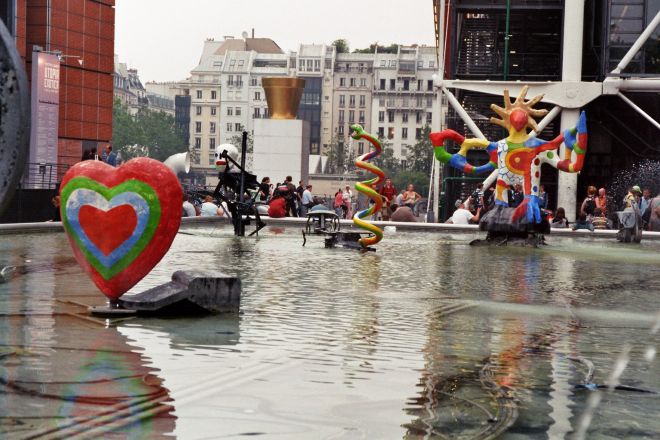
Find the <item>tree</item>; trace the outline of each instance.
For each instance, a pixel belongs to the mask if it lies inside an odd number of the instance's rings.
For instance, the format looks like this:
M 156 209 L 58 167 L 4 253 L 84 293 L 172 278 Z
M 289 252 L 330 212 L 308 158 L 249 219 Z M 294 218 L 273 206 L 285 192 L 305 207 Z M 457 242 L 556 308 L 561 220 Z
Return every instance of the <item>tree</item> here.
M 347 40 L 342 38 L 343 39 L 337 39 L 332 42 L 332 46 L 335 46 L 337 54 L 338 53 L 349 53 L 350 51 L 349 44 Z
M 253 161 L 253 154 L 254 144 L 252 135 L 249 131 L 247 137 L 246 166 L 246 170 L 252 169 Z M 229 143 L 236 147 L 239 153 L 239 158 L 238 156 L 237 161 L 240 165 L 240 159 L 242 152 L 242 134 L 243 128 L 241 125 L 241 130 L 229 140 Z
M 188 151 L 188 147 L 183 139 L 182 133 L 177 128 L 173 117 L 165 113 L 142 109 L 134 116 L 130 114 L 126 106 L 122 104 L 120 100 L 115 99 L 113 107 L 113 135 L 112 142 L 115 148 L 121 155 L 124 160 L 139 156 L 146 156 L 162 161 L 173 154 Z
M 431 130 L 430 126 L 427 123 L 422 130 L 421 138 L 417 142 L 417 143 L 408 149 L 407 160 L 408 169 L 412 171 L 420 172 L 430 177 L 432 159 L 434 150 L 429 138 Z
M 373 163 L 378 167 L 384 172 L 386 176 L 392 176 L 398 173 L 401 169 L 401 164 L 399 160 L 394 156 L 394 152 L 391 146 L 391 142 L 381 138 L 380 140 L 382 149 L 381 154 L 377 156 L 373 159 Z
M 353 53 L 375 53 L 377 48 L 378 53 L 387 53 L 394 54 L 398 53 L 399 45 L 394 43 L 389 46 L 381 46 L 376 43 L 372 43 L 368 48 L 359 49 L 355 49 Z

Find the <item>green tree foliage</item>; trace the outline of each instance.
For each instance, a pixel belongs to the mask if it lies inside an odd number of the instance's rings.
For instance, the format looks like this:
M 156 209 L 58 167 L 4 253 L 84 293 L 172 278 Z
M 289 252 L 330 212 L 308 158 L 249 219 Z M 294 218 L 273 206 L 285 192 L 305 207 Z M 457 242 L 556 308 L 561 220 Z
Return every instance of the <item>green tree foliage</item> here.
M 431 129 L 427 123 L 422 131 L 421 137 L 417 142 L 417 143 L 408 149 L 407 160 L 407 168 L 411 171 L 420 172 L 430 176 L 431 170 L 431 166 L 433 155 L 433 147 L 430 141 L 429 136 Z
M 389 46 L 382 46 L 375 43 L 366 48 L 360 49 L 355 49 L 353 53 L 375 53 L 377 48 L 378 53 L 385 53 L 394 54 L 398 53 L 399 44 L 392 44 Z
M 350 51 L 349 44 L 347 40 L 342 38 L 343 39 L 338 39 L 332 42 L 332 45 L 335 46 L 337 54 L 338 53 L 349 53 Z
M 135 115 L 131 115 L 126 107 L 116 98 L 113 108 L 113 137 L 112 142 L 115 150 L 119 152 L 124 160 L 143 155 L 162 161 L 173 154 L 188 151 L 188 147 L 184 141 L 181 133 L 176 127 L 174 117 L 165 113 L 142 109 Z M 135 145 L 142 146 L 135 149 Z

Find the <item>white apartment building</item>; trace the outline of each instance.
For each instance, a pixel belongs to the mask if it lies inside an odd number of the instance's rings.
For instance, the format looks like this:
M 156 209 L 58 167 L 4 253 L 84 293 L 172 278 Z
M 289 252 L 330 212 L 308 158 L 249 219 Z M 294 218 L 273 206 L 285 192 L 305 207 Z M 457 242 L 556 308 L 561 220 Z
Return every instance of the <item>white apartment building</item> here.
M 334 65 L 333 92 L 333 97 L 331 110 L 334 124 L 332 128 L 332 135 L 336 142 L 348 142 L 350 134 L 350 125 L 356 123 L 362 125 L 368 133 L 372 131 L 372 118 L 371 113 L 372 103 L 373 77 L 374 54 L 352 53 L 337 54 Z M 353 143 L 355 155 L 360 155 L 369 150 L 366 141 L 358 141 Z
M 391 144 L 395 156 L 405 161 L 408 149 L 420 139 L 423 127 L 427 124 L 431 125 L 432 120 L 438 117 L 435 104 L 436 96 L 434 92 L 432 75 L 437 72 L 435 48 L 423 46 L 400 46 L 397 53 L 378 53 L 372 54 L 374 62 L 373 89 L 371 112 L 371 128 L 374 133 Z

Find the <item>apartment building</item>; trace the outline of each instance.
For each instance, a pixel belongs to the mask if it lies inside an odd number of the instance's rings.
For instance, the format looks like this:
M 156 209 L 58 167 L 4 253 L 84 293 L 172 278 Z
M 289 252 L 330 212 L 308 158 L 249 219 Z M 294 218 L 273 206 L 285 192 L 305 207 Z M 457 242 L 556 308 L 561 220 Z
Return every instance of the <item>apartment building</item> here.
M 372 132 L 372 118 L 371 113 L 372 103 L 374 54 L 350 53 L 343 53 L 337 55 L 334 67 L 333 83 L 332 116 L 334 123 L 331 134 L 336 142 L 346 142 L 350 134 L 350 124 L 360 123 L 368 132 Z M 368 147 L 364 141 L 357 141 L 354 153 L 358 155 L 368 151 Z M 327 148 L 328 144 L 326 142 L 323 146 Z
M 433 76 L 437 71 L 435 48 L 423 46 L 399 46 L 397 53 L 373 53 L 373 88 L 371 108 L 371 130 L 381 139 L 385 140 L 392 148 L 395 156 L 405 162 L 409 147 L 415 144 L 420 138 L 425 124 L 431 125 L 433 119 L 438 117 L 435 104 L 436 95 L 433 89 Z

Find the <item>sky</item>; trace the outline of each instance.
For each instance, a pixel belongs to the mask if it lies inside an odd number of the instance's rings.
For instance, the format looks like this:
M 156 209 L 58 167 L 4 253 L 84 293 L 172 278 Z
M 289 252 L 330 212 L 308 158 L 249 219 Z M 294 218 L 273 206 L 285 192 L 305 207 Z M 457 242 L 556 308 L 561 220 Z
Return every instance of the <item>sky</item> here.
M 178 81 L 189 77 L 191 69 L 197 66 L 204 42 L 208 37 L 220 40 L 227 35 L 239 38 L 244 31 L 250 33 L 254 27 L 256 37 L 272 38 L 284 51 L 297 50 L 299 43 L 330 43 L 339 38 L 347 39 L 351 49 L 367 47 L 377 41 L 380 45 L 398 44 L 434 44 L 433 4 L 431 0 L 258 0 L 116 0 L 115 51 L 121 62 L 126 62 L 130 68 L 136 68 L 143 83 L 151 81 Z

